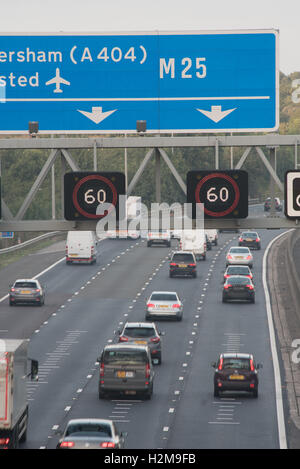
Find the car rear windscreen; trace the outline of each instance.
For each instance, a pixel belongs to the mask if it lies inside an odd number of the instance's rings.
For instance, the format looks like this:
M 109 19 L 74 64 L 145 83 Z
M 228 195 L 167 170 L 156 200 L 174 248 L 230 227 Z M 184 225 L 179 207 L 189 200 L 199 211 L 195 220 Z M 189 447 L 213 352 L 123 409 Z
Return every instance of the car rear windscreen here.
M 149 327 L 126 327 L 123 333 L 125 336 L 133 338 L 144 338 L 153 337 L 155 334 L 156 336 L 154 329 Z
M 93 424 L 85 423 L 73 423 L 75 424 L 70 424 L 67 429 L 65 436 L 75 435 L 78 436 L 105 436 L 110 437 L 112 436 L 111 429 L 109 425 L 91 423 Z
M 156 293 L 151 295 L 151 301 L 177 301 L 177 296 L 174 294 L 164 294 Z
M 147 354 L 145 350 L 140 350 L 136 349 L 134 350 L 130 349 L 126 350 L 122 349 L 123 350 L 113 350 L 105 351 L 103 359 L 103 363 L 106 365 L 117 364 L 145 364 L 148 362 L 148 358 Z
M 250 370 L 250 363 L 249 359 L 237 358 L 224 358 L 223 360 L 223 364 L 222 368 L 225 369 L 232 369 L 230 368 L 236 369 L 234 368 L 239 369 Z
M 16 288 L 37 288 L 37 284 L 34 282 L 16 282 L 14 286 Z
M 180 254 L 175 254 L 172 259 L 172 262 L 176 262 L 180 263 L 184 262 L 185 263 L 194 263 L 194 261 L 193 256 L 187 253 L 184 253 Z

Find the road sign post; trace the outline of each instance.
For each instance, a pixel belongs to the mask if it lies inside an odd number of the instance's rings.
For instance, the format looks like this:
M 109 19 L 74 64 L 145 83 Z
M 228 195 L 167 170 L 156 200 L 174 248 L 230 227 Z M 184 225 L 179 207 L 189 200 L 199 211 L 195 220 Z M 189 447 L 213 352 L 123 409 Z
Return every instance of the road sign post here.
M 146 122 L 147 132 L 179 133 L 275 131 L 279 124 L 279 89 L 278 32 L 274 30 L 235 30 L 229 31 L 155 32 L 136 33 L 68 34 L 0 34 L 0 61 L 1 65 L 0 88 L 1 94 L 0 133 L 28 133 L 28 122 L 36 121 L 39 125 L 39 133 L 135 133 L 138 120 Z

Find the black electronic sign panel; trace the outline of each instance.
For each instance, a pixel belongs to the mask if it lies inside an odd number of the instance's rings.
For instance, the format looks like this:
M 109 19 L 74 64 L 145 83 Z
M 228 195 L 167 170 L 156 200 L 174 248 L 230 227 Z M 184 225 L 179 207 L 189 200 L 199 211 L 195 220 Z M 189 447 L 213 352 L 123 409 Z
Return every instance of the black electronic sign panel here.
M 243 170 L 194 170 L 187 173 L 187 203 L 192 203 L 192 217 L 196 219 L 196 204 L 203 203 L 204 213 L 204 218 L 246 218 L 248 215 L 248 173 Z
M 64 215 L 66 220 L 99 220 L 105 216 L 115 208 L 116 220 L 119 220 L 119 195 L 125 195 L 125 177 L 124 173 L 118 172 L 73 172 L 64 174 Z M 97 213 L 97 209 L 100 204 L 111 204 L 111 208 L 101 215 Z

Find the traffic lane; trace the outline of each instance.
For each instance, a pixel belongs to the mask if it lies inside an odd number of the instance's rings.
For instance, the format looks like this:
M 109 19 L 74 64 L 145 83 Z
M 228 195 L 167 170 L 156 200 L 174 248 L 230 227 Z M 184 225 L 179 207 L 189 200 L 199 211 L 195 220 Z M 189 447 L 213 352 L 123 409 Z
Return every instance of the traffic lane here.
M 31 265 L 31 273 L 34 272 L 34 276 L 38 275 L 40 281 L 45 287 L 45 304 L 41 307 L 33 305 L 18 305 L 10 308 L 8 298 L 4 299 L 0 304 L 1 324 L 0 337 L 28 338 L 65 302 L 66 298 L 68 298 L 81 288 L 82 284 L 91 279 L 102 267 L 108 263 L 115 257 L 124 253 L 133 246 L 137 245 L 142 241 L 122 240 L 105 240 L 97 244 L 97 263 L 93 265 L 83 264 L 66 265 L 65 261 L 63 257 L 61 262 L 57 261 L 56 265 L 49 269 L 49 264 L 45 269 L 44 275 L 39 275 L 38 268 L 40 265 L 40 259 L 38 255 L 28 257 L 27 263 Z M 15 263 L 15 279 L 20 278 L 17 263 Z
M 95 278 L 90 280 L 83 285 L 84 289 L 70 297 L 43 326 L 38 334 L 33 335 L 30 342 L 30 355 L 40 361 L 40 382 L 28 385 L 30 404 L 30 423 L 26 448 L 38 448 L 52 444 L 52 428 L 56 425 L 63 426 L 67 414 L 65 409 L 74 403 L 85 387 L 95 372 L 95 361 L 104 345 L 113 337 L 113 332 L 118 326 L 124 312 L 130 309 L 129 299 L 135 297 L 137 289 L 141 288 L 147 279 L 146 272 L 153 269 L 168 252 L 167 248 L 153 251 L 145 249 L 142 243 L 131 248 L 109 265 L 103 266 Z M 97 390 L 95 391 L 95 398 L 99 406 Z M 41 420 L 41 411 L 43 416 Z
M 219 282 L 219 271 L 224 268 L 226 249 L 216 256 L 211 278 L 202 305 L 196 344 L 191 357 L 190 370 L 183 398 L 177 403 L 176 416 L 170 426 L 169 437 L 166 441 L 166 448 L 182 447 L 187 448 L 278 448 L 278 439 L 274 379 L 264 295 L 261 283 L 261 264 L 264 250 L 253 252 L 257 293 L 255 304 L 230 303 L 222 304 L 222 287 Z M 254 353 L 256 360 L 263 363 L 263 368 L 260 372 L 259 398 L 257 399 L 238 393 L 225 394 L 219 398 L 213 398 L 213 377 L 214 371 L 210 364 L 218 358 L 218 354 L 226 351 Z M 266 230 L 261 230 L 264 248 L 275 234 Z M 180 431 L 178 431 L 177 422 L 180 422 Z
M 170 279 L 168 275 L 168 265 L 169 255 L 165 257 L 153 270 L 149 272 L 144 284 L 132 299 L 127 311 L 120 319 L 119 327 L 127 320 L 134 321 L 144 321 L 146 300 L 153 290 L 172 290 L 177 289 L 185 301 L 185 313 L 181 322 L 169 321 L 156 321 L 160 330 L 164 331 L 162 364 L 154 367 L 155 372 L 154 391 L 151 401 L 144 401 L 134 398 L 124 398 L 116 396 L 112 398 L 99 401 L 98 396 L 98 369 L 68 414 L 68 419 L 94 415 L 104 418 L 111 418 L 115 420 L 122 431 L 129 432 L 126 441 L 126 448 L 154 448 L 161 447 L 165 437 L 164 422 L 173 404 L 173 400 L 181 385 L 180 379 L 184 369 L 184 362 L 181 362 L 182 350 L 188 351 L 189 337 L 186 333 L 191 326 L 192 316 L 190 312 L 196 310 L 199 284 L 205 281 L 206 274 L 210 267 L 209 256 L 206 261 L 198 262 L 199 275 L 198 279 L 180 278 Z M 146 252 L 160 253 L 161 247 L 155 248 L 146 248 Z M 50 443 L 56 446 L 57 438 Z

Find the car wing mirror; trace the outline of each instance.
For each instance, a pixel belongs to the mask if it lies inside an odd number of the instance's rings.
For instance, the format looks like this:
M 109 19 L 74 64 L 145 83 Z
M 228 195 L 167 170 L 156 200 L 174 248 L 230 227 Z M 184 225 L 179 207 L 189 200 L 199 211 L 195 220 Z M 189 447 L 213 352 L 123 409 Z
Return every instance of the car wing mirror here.
M 214 368 L 216 368 L 216 362 L 211 362 L 211 366 Z
M 262 363 L 258 363 L 256 367 L 258 369 L 262 369 L 263 368 L 263 364 Z

